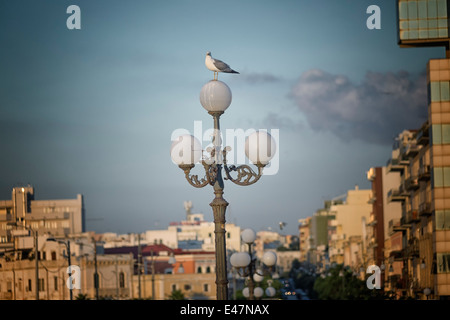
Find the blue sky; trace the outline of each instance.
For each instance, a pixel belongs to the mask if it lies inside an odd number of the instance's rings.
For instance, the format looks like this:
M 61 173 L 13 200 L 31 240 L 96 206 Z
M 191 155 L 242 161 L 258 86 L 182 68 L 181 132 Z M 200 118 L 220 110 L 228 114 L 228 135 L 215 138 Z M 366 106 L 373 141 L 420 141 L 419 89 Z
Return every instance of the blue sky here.
M 75 198 L 79 192 L 85 196 L 88 231 L 124 233 L 166 228 L 169 222 L 184 219 L 183 201 L 192 200 L 195 211 L 203 212 L 207 220 L 213 220 L 209 204 L 213 198 L 212 188 L 195 189 L 186 182 L 182 172 L 170 159 L 171 133 L 178 128 L 194 131 L 194 121 L 202 121 L 203 128 L 212 127 L 212 119 L 200 105 L 199 94 L 202 86 L 212 78 L 212 73 L 203 65 L 206 52 L 229 63 L 240 75 L 222 74 L 218 77 L 232 89 L 233 101 L 221 119 L 221 129 L 279 129 L 279 170 L 276 175 L 264 176 L 256 185 L 241 187 L 226 183 L 224 197 L 230 204 L 227 211 L 227 221 L 258 230 L 277 227 L 280 220 L 287 223 L 284 233 L 297 234 L 298 219 L 312 215 L 328 199 L 344 193 L 358 184 L 362 188 L 371 188 L 365 173 L 372 166 L 383 166 L 389 158 L 394 136 L 404 129 L 418 128 L 426 119 L 427 111 L 424 73 L 428 59 L 445 57 L 444 48 L 398 48 L 394 1 L 335 0 L 259 1 L 113 1 L 22 1 L 0 0 L 0 199 L 10 199 L 12 186 L 23 183 L 34 185 L 37 199 Z M 81 8 L 81 30 L 68 30 L 66 8 L 73 3 Z M 381 8 L 381 30 L 368 30 L 366 8 L 374 3 Z

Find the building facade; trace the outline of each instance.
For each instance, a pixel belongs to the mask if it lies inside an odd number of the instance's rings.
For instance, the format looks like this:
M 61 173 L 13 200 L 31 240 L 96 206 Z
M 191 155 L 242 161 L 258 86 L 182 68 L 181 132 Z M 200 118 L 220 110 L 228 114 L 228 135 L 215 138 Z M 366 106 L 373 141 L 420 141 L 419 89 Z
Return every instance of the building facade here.
M 85 208 L 82 194 L 78 194 L 76 199 L 38 200 L 35 199 L 35 192 L 32 186 L 16 187 L 12 189 L 12 200 L 0 200 L 0 252 L 17 249 L 21 249 L 23 245 L 34 243 L 31 241 L 24 241 L 18 242 L 14 234 L 24 230 L 28 228 L 40 235 L 50 234 L 56 237 L 63 237 L 71 234 L 75 234 L 85 232 Z M 15 222 L 19 226 L 12 226 Z M 31 239 L 33 234 L 29 234 Z

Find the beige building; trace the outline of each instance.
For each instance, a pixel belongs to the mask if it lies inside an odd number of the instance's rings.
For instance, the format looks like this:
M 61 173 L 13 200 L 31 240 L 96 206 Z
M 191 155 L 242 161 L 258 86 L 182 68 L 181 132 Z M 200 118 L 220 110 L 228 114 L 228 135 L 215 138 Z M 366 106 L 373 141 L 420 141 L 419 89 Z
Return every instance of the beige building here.
M 334 219 L 329 221 L 329 225 L 333 227 L 334 232 L 329 237 L 328 241 L 329 249 L 328 253 L 330 263 L 336 262 L 336 263 L 340 264 L 344 263 L 344 252 L 345 242 L 349 240 L 351 236 L 358 236 L 362 239 L 366 221 L 368 221 L 372 210 L 372 206 L 369 202 L 372 196 L 372 190 L 360 190 L 357 185 L 354 190 L 349 190 L 347 193 L 346 199 L 343 203 L 332 205 L 329 210 Z M 356 265 L 356 260 L 351 263 Z
M 134 262 L 132 254 L 104 255 L 95 253 L 94 244 L 86 241 L 88 234 L 82 234 L 68 238 L 58 238 L 62 243 L 48 240 L 48 236 L 41 237 L 38 245 L 39 251 L 38 274 L 39 280 L 36 286 L 36 266 L 34 258 L 30 259 L 23 256 L 24 251 L 9 252 L 0 258 L 0 300 L 36 300 L 36 289 L 39 289 L 39 300 L 70 300 L 70 292 L 67 282 L 69 278 L 68 272 L 68 246 L 70 246 L 71 254 L 71 264 L 73 272 L 74 284 L 72 294 L 73 300 L 80 294 L 86 295 L 91 299 L 95 299 L 97 295 L 94 283 L 94 275 L 96 269 L 99 276 L 98 299 L 127 299 L 132 297 L 131 283 Z M 79 288 L 74 285 L 79 283 Z
M 152 299 L 153 287 L 155 294 L 155 300 L 167 300 L 174 290 L 180 290 L 186 299 L 193 300 L 216 300 L 216 273 L 197 273 L 185 274 L 176 273 L 174 274 L 155 274 L 153 278 L 152 274 L 140 275 L 141 287 L 141 299 Z M 139 298 L 139 279 L 137 275 L 134 275 L 132 280 L 133 294 L 132 292 L 133 298 Z
M 300 255 L 299 260 L 303 262 L 308 260 L 308 253 L 310 250 L 311 245 L 310 244 L 310 225 L 311 217 L 308 217 L 304 219 L 299 219 L 298 224 L 299 222 L 299 247 Z
M 12 200 L 0 200 L 0 251 L 7 251 L 17 249 L 22 249 L 21 244 L 19 244 L 13 236 L 14 230 L 22 231 L 26 228 L 30 228 L 35 231 L 40 235 L 50 234 L 56 237 L 63 237 L 72 234 L 80 233 L 85 231 L 84 221 L 85 211 L 83 197 L 80 193 L 76 199 L 40 200 L 35 200 L 35 195 L 34 188 L 30 186 L 24 187 L 15 187 L 12 191 Z M 19 227 L 12 226 L 16 221 Z M 26 244 L 34 242 L 30 241 Z

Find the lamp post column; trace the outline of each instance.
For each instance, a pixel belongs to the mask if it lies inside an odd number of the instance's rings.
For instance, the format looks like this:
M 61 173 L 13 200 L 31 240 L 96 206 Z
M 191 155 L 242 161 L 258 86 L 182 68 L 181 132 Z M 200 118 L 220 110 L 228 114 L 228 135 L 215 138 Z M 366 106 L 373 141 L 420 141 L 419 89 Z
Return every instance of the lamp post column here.
M 253 276 L 254 272 L 253 268 L 254 264 L 252 250 L 252 243 L 248 243 L 248 248 L 251 261 L 249 265 L 249 300 L 254 300 L 254 283 Z
M 215 181 L 214 187 L 215 199 L 209 204 L 212 208 L 214 216 L 215 231 L 216 265 L 216 274 L 217 296 L 217 300 L 228 300 L 228 288 L 226 251 L 225 224 L 225 213 L 228 202 L 222 197 L 223 193 L 223 186 L 220 186 L 219 181 Z M 220 174 L 220 169 L 217 173 Z
M 69 270 L 68 271 L 69 275 L 72 275 L 71 264 L 71 257 L 70 244 L 70 240 L 68 240 L 67 244 L 68 260 L 68 265 Z M 69 289 L 70 293 L 70 300 L 73 300 L 73 288 L 72 284 Z

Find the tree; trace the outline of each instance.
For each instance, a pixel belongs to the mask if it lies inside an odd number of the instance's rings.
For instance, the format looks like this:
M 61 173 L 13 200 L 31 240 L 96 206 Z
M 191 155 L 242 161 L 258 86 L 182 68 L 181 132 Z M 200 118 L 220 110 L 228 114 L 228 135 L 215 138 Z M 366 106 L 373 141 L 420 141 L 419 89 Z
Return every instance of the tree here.
M 171 294 L 168 296 L 168 300 L 186 300 L 184 296 L 184 295 L 181 290 L 173 290 Z
M 367 288 L 366 282 L 354 276 L 352 271 L 341 264 L 330 269 L 320 276 L 316 278 L 313 288 L 317 295 L 318 299 L 325 300 L 372 300 L 389 299 L 388 295 L 385 294 L 383 290 L 371 290 Z

